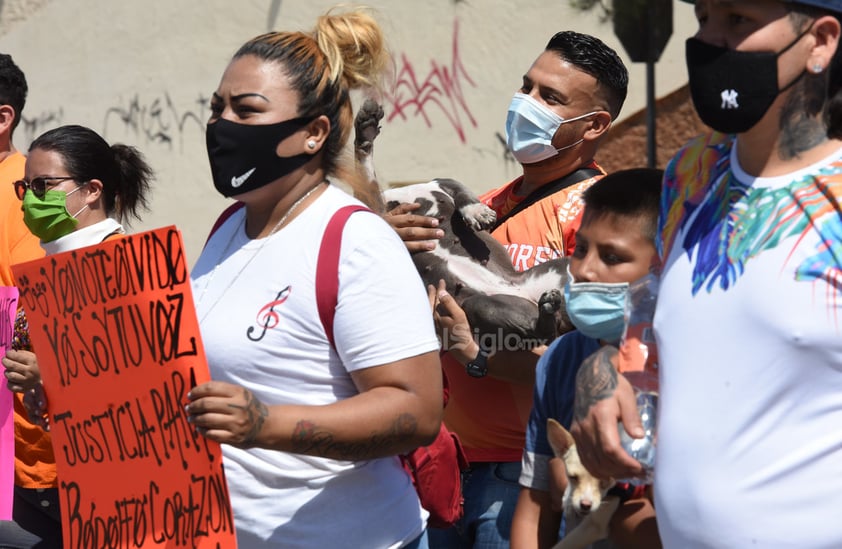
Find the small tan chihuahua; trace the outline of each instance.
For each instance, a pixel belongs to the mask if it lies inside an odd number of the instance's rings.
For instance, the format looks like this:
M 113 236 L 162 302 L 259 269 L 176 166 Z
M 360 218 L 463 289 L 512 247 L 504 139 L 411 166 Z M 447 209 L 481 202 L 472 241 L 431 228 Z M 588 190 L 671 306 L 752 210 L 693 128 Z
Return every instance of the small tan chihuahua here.
M 599 479 L 590 474 L 582 464 L 572 436 L 560 423 L 550 417 L 547 424 L 548 439 L 555 455 L 563 461 L 568 479 L 568 483 L 563 496 L 563 511 L 567 526 L 564 538 L 557 543 L 553 549 L 583 549 L 595 542 L 607 538 L 609 521 L 621 502 L 618 496 L 606 496 L 607 492 L 615 485 L 614 479 Z

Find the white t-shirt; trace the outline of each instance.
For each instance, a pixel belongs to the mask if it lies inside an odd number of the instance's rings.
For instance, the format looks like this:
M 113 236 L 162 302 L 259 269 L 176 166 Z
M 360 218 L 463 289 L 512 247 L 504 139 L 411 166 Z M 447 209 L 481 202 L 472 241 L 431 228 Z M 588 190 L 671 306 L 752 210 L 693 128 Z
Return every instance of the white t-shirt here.
M 842 309 L 842 151 L 805 170 L 774 178 L 753 178 L 738 167 L 731 140 L 719 135 L 695 142 L 677 156 L 667 169 L 661 223 L 666 255 L 655 322 L 660 360 L 661 385 L 655 490 L 658 524 L 665 547 L 678 549 L 725 548 L 842 548 Z
M 244 386 L 265 404 L 327 405 L 358 394 L 349 373 L 439 349 L 424 286 L 402 241 L 379 216 L 366 212 L 353 213 L 344 228 L 339 267 L 339 294 L 334 323 L 335 351 L 329 344 L 317 312 L 314 281 L 321 238 L 329 218 L 339 207 L 359 202 L 332 185 L 319 198 L 281 230 L 267 239 L 249 240 L 243 231 L 244 210 L 237 211 L 211 238 L 193 270 L 193 288 L 201 330 L 212 378 Z M 240 549 L 278 547 L 337 547 L 360 548 L 398 547 L 422 534 L 426 517 L 409 478 L 397 457 L 351 462 L 259 449 L 242 450 L 223 444 L 224 461 Z

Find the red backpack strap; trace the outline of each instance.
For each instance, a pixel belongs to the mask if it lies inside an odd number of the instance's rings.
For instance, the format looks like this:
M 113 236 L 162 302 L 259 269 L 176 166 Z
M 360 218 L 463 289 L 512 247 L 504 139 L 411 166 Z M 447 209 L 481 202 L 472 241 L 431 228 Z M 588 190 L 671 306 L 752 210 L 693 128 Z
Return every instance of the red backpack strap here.
M 419 448 L 400 456 L 402 464 L 410 476 L 422 506 L 430 513 L 428 524 L 443 529 L 451 526 L 464 514 L 461 484 L 461 471 L 469 465 L 458 437 L 455 433 L 450 433 L 442 422 L 437 438 L 431 445 Z M 320 319 L 330 344 L 335 348 L 333 329 L 334 317 L 338 299 L 338 271 L 342 232 L 348 217 L 358 211 L 372 211 L 362 206 L 347 206 L 338 210 L 328 222 L 320 247 L 316 271 L 316 298 Z M 443 382 L 445 387 L 444 398 L 446 403 L 448 394 L 446 377 Z
M 205 246 L 207 243 L 213 235 L 233 214 L 244 206 L 244 203 L 240 202 L 235 202 L 225 209 L 219 216 L 212 227 L 206 239 Z
M 347 220 L 354 213 L 360 211 L 371 211 L 370 209 L 359 205 L 351 205 L 340 208 L 329 221 L 322 238 L 317 262 L 315 286 L 317 306 L 321 322 L 331 346 L 335 347 L 333 333 L 333 322 L 338 299 L 338 273 L 342 234 Z

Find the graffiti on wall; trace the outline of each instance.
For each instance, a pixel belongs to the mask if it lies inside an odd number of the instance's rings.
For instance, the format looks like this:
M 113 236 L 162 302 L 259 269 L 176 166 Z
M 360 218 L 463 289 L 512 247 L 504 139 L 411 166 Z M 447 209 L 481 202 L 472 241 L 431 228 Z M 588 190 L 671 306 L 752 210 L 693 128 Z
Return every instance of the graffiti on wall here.
M 395 86 L 393 92 L 386 95 L 387 109 L 386 120 L 390 122 L 395 119 L 422 118 L 428 127 L 432 127 L 431 111 L 438 111 L 443 114 L 456 133 L 462 143 L 466 142 L 465 129 L 466 123 L 475 128 L 477 123 L 464 97 L 463 88 L 466 84 L 476 88 L 460 57 L 458 20 L 454 20 L 452 37 L 451 58 L 446 65 L 431 59 L 429 72 L 425 75 L 413 65 L 405 53 L 400 54 Z
M 132 134 L 141 141 L 166 145 L 171 149 L 176 141 L 183 147 L 185 133 L 190 129 L 204 134 L 208 113 L 209 98 L 200 94 L 191 106 L 184 108 L 177 107 L 167 91 L 160 96 L 143 101 L 137 93 L 124 104 L 118 104 L 106 109 L 103 125 L 103 136 L 107 138 L 109 131 L 118 128 L 124 132 Z
M 20 146 L 24 145 L 28 149 L 28 144 L 43 132 L 61 125 L 63 123 L 64 115 L 63 108 L 60 107 L 55 110 L 45 110 L 33 117 L 22 115 L 21 120 L 15 134 L 16 138 L 15 142 Z
M 459 21 L 454 19 L 452 33 L 450 59 L 443 61 L 431 59 L 426 72 L 403 51 L 399 56 L 395 85 L 392 91 L 385 94 L 384 107 L 387 113 L 386 122 L 421 118 L 430 129 L 443 118 L 462 143 L 467 143 L 466 132 L 467 127 L 477 128 L 477 122 L 465 97 L 465 88 L 477 86 L 460 57 Z M 160 145 L 172 150 L 177 146 L 182 151 L 185 142 L 203 134 L 209 113 L 209 98 L 200 92 L 195 100 L 186 105 L 176 103 L 167 90 L 156 95 L 143 97 L 139 93 L 117 97 L 104 113 L 101 132 L 107 141 L 128 134 L 138 143 Z M 45 111 L 35 117 L 22 117 L 23 140 L 28 143 L 46 130 L 62 125 L 64 116 L 63 108 L 53 111 Z M 280 7 L 280 0 L 275 0 L 268 14 L 268 24 L 275 18 Z

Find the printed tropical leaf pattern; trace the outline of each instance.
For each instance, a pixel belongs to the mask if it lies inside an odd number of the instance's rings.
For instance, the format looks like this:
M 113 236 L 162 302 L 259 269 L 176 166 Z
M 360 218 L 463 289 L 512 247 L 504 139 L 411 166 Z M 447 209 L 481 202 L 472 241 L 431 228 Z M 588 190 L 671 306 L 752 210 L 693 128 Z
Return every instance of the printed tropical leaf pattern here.
M 700 138 L 686 147 L 667 167 L 662 202 L 659 249 L 662 255 L 673 247 L 680 234 L 682 249 L 693 265 L 692 295 L 702 290 L 709 293 L 717 287 L 725 291 L 738 283 L 747 263 L 764 251 L 775 248 L 785 242 L 794 249 L 806 236 L 818 236 L 815 254 L 795 267 L 795 280 L 815 282 L 822 279 L 838 292 L 842 287 L 842 213 L 840 205 L 842 194 L 842 161 L 826 166 L 821 173 L 794 180 L 783 189 L 754 188 L 734 178 L 730 169 L 731 139 L 719 133 L 705 138 Z M 827 296 L 834 303 L 837 296 Z M 688 178 L 687 173 L 697 174 Z

